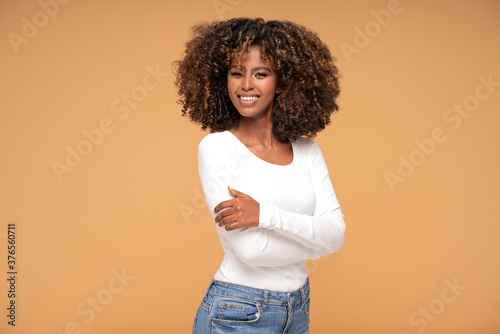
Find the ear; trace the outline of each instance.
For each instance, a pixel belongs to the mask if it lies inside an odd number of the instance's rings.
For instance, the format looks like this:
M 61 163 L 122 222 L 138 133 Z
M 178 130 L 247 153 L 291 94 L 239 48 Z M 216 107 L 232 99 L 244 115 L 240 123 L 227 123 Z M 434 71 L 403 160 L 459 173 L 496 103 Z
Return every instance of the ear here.
M 279 85 L 277 88 L 276 86 L 275 94 L 280 94 L 282 91 L 282 89 Z

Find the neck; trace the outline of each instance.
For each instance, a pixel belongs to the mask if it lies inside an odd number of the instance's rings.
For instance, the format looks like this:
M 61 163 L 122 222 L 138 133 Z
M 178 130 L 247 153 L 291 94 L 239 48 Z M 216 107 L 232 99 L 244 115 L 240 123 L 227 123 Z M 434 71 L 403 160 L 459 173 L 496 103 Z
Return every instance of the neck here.
M 245 145 L 263 145 L 269 147 L 271 147 L 276 139 L 272 130 L 272 122 L 269 114 L 269 117 L 261 118 L 257 119 L 249 117 L 240 117 L 238 124 L 233 130 L 238 133 L 241 139 L 244 141 Z

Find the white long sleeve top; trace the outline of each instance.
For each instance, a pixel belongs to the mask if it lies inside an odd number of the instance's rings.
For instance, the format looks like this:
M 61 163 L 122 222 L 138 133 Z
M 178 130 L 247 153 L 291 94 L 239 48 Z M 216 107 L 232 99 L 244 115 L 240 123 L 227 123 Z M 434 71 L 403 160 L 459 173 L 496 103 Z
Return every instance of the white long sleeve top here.
M 323 156 L 319 147 L 314 141 L 300 137 L 292 143 L 293 161 L 287 165 L 277 165 L 264 161 L 255 155 L 229 131 L 223 131 L 206 135 L 200 143 L 198 152 L 199 174 L 205 198 L 209 209 L 215 218 L 214 207 L 221 202 L 233 198 L 226 187 L 229 186 L 250 196 L 260 204 L 259 226 L 254 228 L 240 229 L 228 231 L 215 224 L 224 252 L 224 257 L 214 279 L 225 282 L 274 291 L 292 291 L 301 287 L 307 279 L 307 268 L 305 260 L 318 258 L 326 254 L 336 252 L 342 247 L 346 228 L 340 206 L 335 194 Z

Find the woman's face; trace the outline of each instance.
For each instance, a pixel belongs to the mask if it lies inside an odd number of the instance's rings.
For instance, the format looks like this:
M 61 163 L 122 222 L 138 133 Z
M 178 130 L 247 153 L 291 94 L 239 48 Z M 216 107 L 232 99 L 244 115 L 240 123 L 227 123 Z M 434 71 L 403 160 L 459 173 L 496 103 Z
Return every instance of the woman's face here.
M 272 111 L 275 94 L 281 92 L 277 87 L 277 78 L 268 59 L 263 57 L 260 46 L 254 44 L 249 51 L 248 57 L 244 59 L 240 67 L 238 66 L 239 54 L 233 60 L 228 72 L 227 81 L 228 92 L 231 100 L 242 117 L 270 117 Z

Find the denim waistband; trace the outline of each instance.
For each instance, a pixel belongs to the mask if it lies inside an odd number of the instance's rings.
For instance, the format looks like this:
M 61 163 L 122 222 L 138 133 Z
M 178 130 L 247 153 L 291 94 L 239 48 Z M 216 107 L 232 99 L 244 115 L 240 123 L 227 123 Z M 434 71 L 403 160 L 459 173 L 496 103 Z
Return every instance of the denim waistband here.
M 289 305 L 293 305 L 301 302 L 303 307 L 306 303 L 306 301 L 309 296 L 309 281 L 308 277 L 305 283 L 301 288 L 294 291 L 288 292 L 281 292 L 262 289 L 258 289 L 240 285 L 213 280 L 212 281 L 205 294 L 204 301 L 208 302 L 207 299 L 211 299 L 215 295 L 233 297 L 259 302 L 263 304 L 265 310 L 267 304 Z

